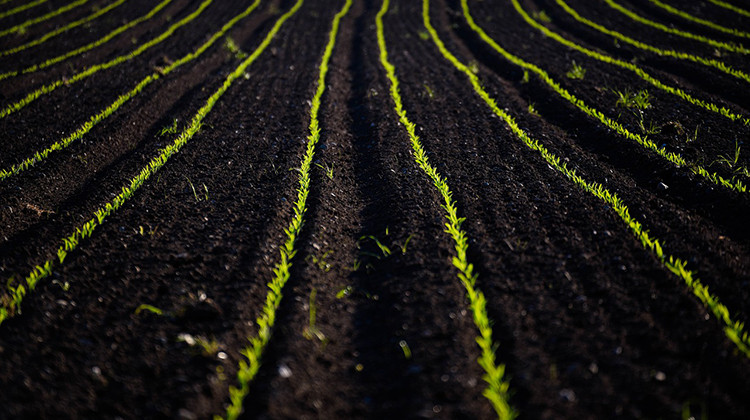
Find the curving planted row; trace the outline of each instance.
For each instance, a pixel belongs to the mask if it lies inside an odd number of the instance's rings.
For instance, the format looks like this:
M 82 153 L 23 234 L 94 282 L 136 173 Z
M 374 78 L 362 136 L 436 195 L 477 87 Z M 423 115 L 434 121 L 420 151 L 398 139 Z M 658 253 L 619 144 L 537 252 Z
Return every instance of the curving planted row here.
M 237 377 L 239 387 L 230 387 L 230 402 L 223 417 L 216 416 L 215 419 L 235 420 L 242 412 L 244 399 L 249 392 L 249 386 L 257 374 L 265 350 L 270 339 L 276 318 L 276 313 L 283 297 L 282 291 L 289 278 L 293 259 L 296 253 L 295 244 L 301 232 L 308 207 L 307 202 L 311 184 L 310 173 L 316 148 L 320 138 L 320 125 L 318 116 L 322 98 L 326 85 L 326 77 L 330 60 L 336 41 L 340 22 L 350 9 L 353 0 L 345 0 L 345 4 L 334 17 L 319 69 L 316 91 L 311 101 L 309 131 L 306 148 L 298 171 L 299 175 L 297 193 L 297 198 L 294 203 L 294 216 L 285 230 L 286 240 L 280 248 L 280 260 L 273 269 L 274 276 L 268 284 L 269 289 L 261 313 L 256 320 L 258 330 L 256 335 L 248 338 L 250 343 L 240 352 L 244 358 L 240 360 Z M 284 16 L 289 18 L 302 4 L 303 0 L 298 0 L 295 6 Z
M 18 6 L 4 12 L 0 12 L 0 19 L 2 19 L 15 14 L 19 13 L 23 11 L 42 4 L 49 0 L 35 0 L 19 6 Z
M 52 92 L 62 86 L 68 86 L 85 79 L 93 75 L 102 70 L 106 70 L 131 60 L 142 54 L 142 53 L 169 38 L 176 30 L 192 21 L 196 18 L 211 4 L 213 0 L 204 0 L 195 11 L 172 25 L 160 35 L 143 44 L 128 54 L 120 56 L 106 62 L 92 66 L 67 78 L 63 78 L 41 87 L 30 93 L 22 99 L 6 106 L 0 112 L 0 118 L 4 118 L 11 114 L 16 112 L 33 102 L 42 96 Z
M 222 28 L 211 36 L 208 40 L 192 52 L 173 62 L 168 66 L 145 77 L 132 89 L 126 93 L 121 95 L 111 104 L 98 113 L 93 115 L 73 133 L 61 139 L 31 156 L 8 168 L 0 170 L 0 182 L 20 173 L 43 161 L 52 153 L 63 150 L 82 138 L 96 126 L 117 111 L 120 107 L 139 94 L 152 83 L 168 75 L 178 68 L 198 58 L 238 22 L 249 15 L 259 4 L 261 0 L 255 0 L 248 8 L 224 24 Z
M 467 260 L 468 236 L 461 226 L 466 218 L 458 216 L 458 209 L 446 180 L 429 161 L 427 153 L 416 134 L 416 126 L 408 118 L 399 93 L 399 83 L 395 73 L 395 67 L 389 62 L 384 33 L 383 18 L 389 7 L 389 0 L 384 0 L 376 19 L 377 37 L 380 50 L 380 61 L 386 72 L 390 85 L 390 93 L 399 122 L 405 127 L 411 144 L 415 161 L 420 168 L 431 180 L 443 199 L 442 207 L 446 210 L 446 231 L 454 241 L 455 254 L 452 260 L 453 265 L 458 271 L 458 277 L 466 290 L 473 319 L 480 335 L 475 339 L 482 352 L 478 362 L 485 372 L 483 379 L 488 383 L 482 394 L 489 400 L 499 419 L 508 420 L 515 418 L 517 414 L 509 401 L 509 383 L 505 377 L 505 365 L 496 363 L 495 352 L 497 344 L 493 339 L 491 324 L 486 308 L 486 297 L 475 285 L 479 275 L 474 272 L 473 265 Z
M 244 75 L 246 70 L 266 48 L 288 15 L 284 15 L 272 29 L 261 44 L 227 76 L 222 84 L 209 98 L 196 113 L 174 141 L 169 145 L 159 150 L 149 163 L 140 170 L 138 174 L 127 182 L 113 200 L 105 204 L 95 211 L 92 218 L 77 228 L 69 235 L 61 240 L 62 244 L 58 249 L 55 256 L 34 268 L 24 279 L 23 284 L 9 285 L 8 293 L 0 298 L 0 325 L 7 319 L 20 313 L 22 303 L 26 295 L 34 290 L 39 282 L 51 275 L 53 266 L 63 263 L 68 254 L 76 249 L 82 241 L 91 236 L 97 228 L 105 223 L 106 219 L 120 208 L 135 194 L 138 189 L 165 165 L 168 160 L 185 146 L 201 128 L 204 119 L 211 111 L 215 105 L 236 80 Z
M 696 162 L 689 162 L 678 153 L 668 151 L 665 147 L 660 147 L 645 136 L 629 131 L 621 124 L 608 117 L 594 107 L 588 105 L 564 88 L 545 71 L 534 64 L 529 63 L 510 53 L 499 45 L 477 25 L 470 13 L 467 0 L 460 0 L 464 16 L 468 24 L 479 36 L 485 42 L 506 59 L 516 65 L 535 74 L 554 91 L 560 96 L 575 106 L 580 110 L 627 139 L 634 141 L 644 148 L 656 154 L 676 167 L 686 167 L 692 172 L 713 183 L 738 192 L 747 192 L 747 186 L 739 180 L 728 180 L 717 174 L 712 173 Z
M 75 28 L 90 22 L 120 6 L 127 0 L 118 0 L 100 9 L 97 10 L 89 16 L 82 18 L 51 31 L 34 40 L 13 48 L 8 49 L 0 52 L 0 57 L 11 55 L 19 52 L 39 45 L 50 39 Z
M 717 297 L 710 293 L 707 286 L 703 285 L 693 272 L 686 269 L 686 262 L 665 252 L 659 240 L 651 236 L 643 225 L 630 215 L 627 205 L 616 195 L 600 184 L 588 181 L 573 170 L 569 169 L 566 163 L 549 151 L 545 146 L 522 130 L 511 116 L 500 108 L 497 103 L 482 87 L 478 76 L 449 52 L 430 23 L 429 10 L 429 0 L 423 0 L 423 17 L 424 23 L 434 42 L 444 57 L 468 77 L 473 88 L 497 116 L 501 118 L 516 136 L 529 148 L 539 153 L 546 163 L 584 190 L 605 203 L 618 215 L 628 228 L 641 242 L 645 249 L 651 253 L 663 266 L 683 280 L 689 289 L 714 316 L 722 323 L 725 334 L 746 357 L 750 358 L 750 335 L 744 330 L 744 323 L 733 319 L 727 307 L 722 304 Z
M 696 34 L 670 27 L 643 17 L 630 10 L 613 0 L 604 0 L 611 8 L 623 14 L 634 21 L 661 31 L 667 33 L 707 44 L 715 48 L 721 49 L 735 53 L 744 54 L 750 54 L 749 50 L 740 45 L 715 40 Z M 653 3 L 655 0 L 649 0 Z
M 707 0 L 711 3 L 726 9 L 733 11 L 733 12 L 743 16 L 750 17 L 750 11 L 740 8 L 729 3 L 721 0 Z
M 658 0 L 648 0 L 654 5 L 668 12 L 691 22 L 699 24 L 721 32 L 740 37 L 750 38 L 750 33 L 733 28 L 729 28 L 715 23 L 705 19 L 700 18 Z
M 0 73 L 0 80 L 2 80 L 20 75 L 32 73 L 43 69 L 83 53 L 106 43 L 116 36 L 150 19 L 170 3 L 174 0 L 163 0 L 147 13 L 147 14 L 122 25 L 101 38 L 88 44 L 56 57 L 49 59 L 42 63 L 30 66 L 20 70 L 9 71 L 4 73 Z
M 733 121 L 740 122 L 746 126 L 750 126 L 750 117 L 736 113 L 728 108 L 702 99 L 696 98 L 682 89 L 668 85 L 650 74 L 637 65 L 584 47 L 576 43 L 565 38 L 536 21 L 523 9 L 518 0 L 510 0 L 516 11 L 528 24 L 537 29 L 551 39 L 567 47 L 575 50 L 593 59 L 628 70 L 636 74 L 640 78 L 662 91 L 676 96 L 691 104 L 720 115 Z
M 0 30 L 0 37 L 15 33 L 19 33 L 25 31 L 30 26 L 43 22 L 87 3 L 90 0 L 76 0 L 76 1 L 61 7 L 42 16 L 30 19 L 5 30 Z
M 661 49 L 646 43 L 636 40 L 621 33 L 607 28 L 588 19 L 583 17 L 575 10 L 562 0 L 556 0 L 557 4 L 566 12 L 577 21 L 598 31 L 630 45 L 636 48 L 656 54 L 660 56 L 670 57 L 691 62 L 713 68 L 731 76 L 744 81 L 750 84 L 750 75 L 739 70 L 735 69 L 723 62 L 713 59 L 706 58 L 678 51 Z

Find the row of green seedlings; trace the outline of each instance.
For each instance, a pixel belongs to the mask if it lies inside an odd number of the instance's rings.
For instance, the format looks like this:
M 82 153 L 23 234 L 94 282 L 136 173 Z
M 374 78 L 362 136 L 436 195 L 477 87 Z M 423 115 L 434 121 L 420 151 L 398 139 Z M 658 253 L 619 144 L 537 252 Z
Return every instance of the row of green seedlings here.
M 642 135 L 630 131 L 620 123 L 608 117 L 594 107 L 590 106 L 564 88 L 544 70 L 512 54 L 503 48 L 482 29 L 476 23 L 470 13 L 467 0 L 461 0 L 461 5 L 464 17 L 470 27 L 479 37 L 507 60 L 525 70 L 534 74 L 562 98 L 566 100 L 583 112 L 627 139 L 634 141 L 642 147 L 656 154 L 673 165 L 679 168 L 685 167 L 695 174 L 717 185 L 741 192 L 747 192 L 747 186 L 740 180 L 728 180 L 715 173 L 711 173 L 707 169 L 695 162 L 689 162 L 678 153 L 669 151 L 664 147 L 660 147 L 648 138 L 647 134 Z M 620 101 L 625 107 L 641 109 L 649 106 L 647 93 L 642 92 L 632 95 L 628 92 L 624 93 L 620 92 Z M 567 75 L 572 78 L 582 78 L 584 69 L 574 67 Z M 641 120 L 644 131 L 649 131 Z
M 608 6 L 617 11 L 623 14 L 634 21 L 666 33 L 697 41 L 711 46 L 720 49 L 734 53 L 745 54 L 750 54 L 749 50 L 738 44 L 723 42 L 712 39 L 696 34 L 667 26 L 641 16 L 613 0 L 605 0 Z M 654 4 L 661 3 L 650 0 Z M 736 31 L 742 34 L 744 32 Z
M 711 3 L 729 10 L 735 13 L 746 17 L 750 17 L 750 11 L 741 8 L 724 1 L 720 0 L 707 0 Z
M 30 19 L 6 29 L 0 31 L 0 37 L 12 34 L 24 34 L 27 30 L 28 27 L 45 21 L 85 4 L 90 0 L 77 0 L 73 2 L 63 6 L 46 14 L 45 15 Z
M 59 63 L 105 44 L 115 37 L 132 28 L 152 18 L 165 7 L 174 0 L 163 0 L 155 6 L 146 14 L 124 24 L 114 29 L 104 36 L 90 43 L 47 60 L 41 63 L 32 65 L 18 70 L 13 70 L 0 73 L 0 80 L 2 80 L 22 75 L 33 73 Z
M 261 313 L 256 319 L 257 331 L 255 335 L 249 338 L 249 344 L 241 352 L 242 357 L 237 374 L 238 386 L 231 386 L 229 390 L 230 402 L 223 417 L 216 416 L 216 419 L 224 418 L 231 420 L 237 419 L 243 410 L 243 401 L 250 390 L 250 384 L 258 373 L 264 352 L 270 339 L 276 319 L 277 310 L 282 301 L 283 289 L 289 278 L 293 259 L 297 251 L 295 245 L 304 224 L 304 218 L 308 208 L 307 199 L 310 192 L 311 182 L 310 175 L 316 148 L 320 138 L 320 124 L 318 116 L 323 94 L 325 90 L 328 67 L 336 41 L 340 22 L 350 9 L 353 0 L 346 0 L 343 6 L 334 16 L 326 45 L 320 62 L 316 90 L 311 102 L 309 130 L 306 147 L 298 170 L 298 180 L 297 197 L 293 205 L 294 213 L 292 219 L 284 230 L 286 238 L 280 249 L 280 261 L 275 264 L 272 280 L 267 284 L 269 288 Z M 301 7 L 303 0 L 299 0 L 285 16 L 290 16 Z
M 44 3 L 49 0 L 35 0 L 30 2 L 17 6 L 4 12 L 0 12 L 0 20 L 31 8 L 35 7 Z
M 238 78 L 243 77 L 247 69 L 265 50 L 279 29 L 284 20 L 280 19 L 255 50 L 234 69 L 225 79 L 221 86 L 212 94 L 191 119 L 171 144 L 159 150 L 149 163 L 140 170 L 138 174 L 127 182 L 113 200 L 107 203 L 94 212 L 94 216 L 62 240 L 63 244 L 58 249 L 55 256 L 34 268 L 25 278 L 23 284 L 8 286 L 8 294 L 0 298 L 0 325 L 7 319 L 20 313 L 22 303 L 26 295 L 34 290 L 40 281 L 50 276 L 54 267 L 58 264 L 62 264 L 66 257 L 78 247 L 82 241 L 92 236 L 95 230 L 106 222 L 106 219 L 119 209 L 155 174 L 163 167 L 170 158 L 181 150 L 199 131 L 205 118 L 224 94 Z
M 590 58 L 631 71 L 643 80 L 662 91 L 678 97 L 691 104 L 722 116 L 732 121 L 739 122 L 746 126 L 750 126 L 750 117 L 736 113 L 727 108 L 708 101 L 693 97 L 693 96 L 681 89 L 667 84 L 656 78 L 637 65 L 633 63 L 610 56 L 582 46 L 561 36 L 558 33 L 554 32 L 533 18 L 523 9 L 518 0 L 511 0 L 511 2 L 518 13 L 529 25 L 539 30 L 547 37 L 569 48 L 579 52 Z M 540 14 L 539 17 L 542 21 L 544 15 Z
M 191 22 L 201 14 L 214 0 L 204 0 L 195 11 L 172 25 L 165 31 L 156 37 L 142 44 L 130 53 L 119 56 L 106 62 L 94 65 L 69 77 L 65 77 L 43 86 L 26 95 L 25 97 L 18 101 L 5 106 L 0 112 L 0 118 L 4 118 L 11 114 L 16 112 L 43 96 L 50 93 L 63 86 L 69 86 L 87 78 L 103 70 L 109 69 L 121 64 L 129 61 L 137 57 L 147 50 L 157 45 L 173 35 L 175 31 Z
M 261 0 L 255 0 L 248 8 L 224 24 L 220 30 L 215 33 L 205 42 L 192 52 L 147 76 L 138 83 L 129 91 L 121 95 L 111 104 L 92 116 L 75 131 L 59 140 L 8 168 L 0 169 L 0 182 L 8 178 L 16 175 L 44 161 L 51 154 L 65 149 L 75 142 L 81 139 L 97 125 L 119 110 L 123 105 L 139 94 L 148 86 L 154 82 L 168 75 L 178 68 L 195 60 L 199 57 L 241 20 L 248 16 L 259 4 Z M 174 133 L 177 129 L 175 119 Z M 162 135 L 168 133 L 163 131 Z
M 500 419 L 512 419 L 516 417 L 516 412 L 509 402 L 509 383 L 505 376 L 505 365 L 497 364 L 495 354 L 497 343 L 493 340 L 491 322 L 487 313 L 485 296 L 477 287 L 478 274 L 474 270 L 474 266 L 467 259 L 468 237 L 462 226 L 466 219 L 459 216 L 456 203 L 446 180 L 429 161 L 427 153 L 417 135 L 415 124 L 410 121 L 403 106 L 399 90 L 399 85 L 394 66 L 389 62 L 384 32 L 383 17 L 389 9 L 389 0 L 384 0 L 376 18 L 377 39 L 380 50 L 380 60 L 390 84 L 390 93 L 399 122 L 404 126 L 410 141 L 415 162 L 429 178 L 442 197 L 446 231 L 453 240 L 455 253 L 452 259 L 452 264 L 458 271 L 457 275 L 466 291 L 474 323 L 480 335 L 476 338 L 481 354 L 478 362 L 485 373 L 483 377 L 487 385 L 483 393 Z
M 498 117 L 502 119 L 519 140 L 532 150 L 538 152 L 547 164 L 582 189 L 603 202 L 618 215 L 625 225 L 649 252 L 666 268 L 684 281 L 688 288 L 715 317 L 722 323 L 725 334 L 741 353 L 750 358 L 750 336 L 745 330 L 742 322 L 733 319 L 726 306 L 722 304 L 716 296 L 710 293 L 707 286 L 703 285 L 694 273 L 686 268 L 687 262 L 664 251 L 660 241 L 649 234 L 647 229 L 630 214 L 627 206 L 616 194 L 611 192 L 601 184 L 589 181 L 577 174 L 575 170 L 569 169 L 566 163 L 559 157 L 550 152 L 545 146 L 522 130 L 511 116 L 500 108 L 495 101 L 482 86 L 478 76 L 466 65 L 449 52 L 430 23 L 429 12 L 429 0 L 423 0 L 423 21 L 435 44 L 446 59 L 467 76 L 474 90 Z
M 102 8 L 95 9 L 92 14 L 69 23 L 44 34 L 38 38 L 18 46 L 0 52 L 0 57 L 11 55 L 19 52 L 42 44 L 48 40 L 62 34 L 75 28 L 89 23 L 111 11 L 123 4 L 127 0 L 118 0 L 111 3 Z
M 648 0 L 654 5 L 670 13 L 688 21 L 711 28 L 717 31 L 725 33 L 739 37 L 750 38 L 750 33 L 733 28 L 729 28 L 711 21 L 697 17 L 683 10 L 681 10 L 658 0 Z
M 636 48 L 661 56 L 673 58 L 688 61 L 715 69 L 745 82 L 750 83 L 750 75 L 740 70 L 733 68 L 729 65 L 719 60 L 707 58 L 679 51 L 662 49 L 654 46 L 634 39 L 623 34 L 596 23 L 582 16 L 575 10 L 562 0 L 556 0 L 556 3 L 566 12 L 577 21 L 617 40 L 628 44 Z M 743 48 L 734 52 L 748 53 L 750 51 Z M 611 0 L 604 0 L 610 3 Z M 722 43 L 722 45 L 730 45 L 728 44 Z

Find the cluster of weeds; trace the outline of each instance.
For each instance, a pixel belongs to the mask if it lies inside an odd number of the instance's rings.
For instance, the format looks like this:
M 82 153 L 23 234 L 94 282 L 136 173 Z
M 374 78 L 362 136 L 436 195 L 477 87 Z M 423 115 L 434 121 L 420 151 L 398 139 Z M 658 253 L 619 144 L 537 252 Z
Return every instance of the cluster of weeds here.
M 643 110 L 651 107 L 651 96 L 647 90 L 640 90 L 636 92 L 626 89 L 624 92 L 620 91 L 614 91 L 618 98 L 615 105 L 624 107 L 628 109 L 639 109 Z
M 330 263 L 325 259 L 334 252 L 330 250 L 324 253 L 320 256 L 312 255 L 308 255 L 305 260 L 309 262 L 311 261 L 314 265 L 318 267 L 321 271 L 328 272 L 330 271 L 332 267 Z
M 241 49 L 238 44 L 234 41 L 235 40 L 228 35 L 225 39 L 225 43 L 224 45 L 226 49 L 235 59 L 244 60 L 249 55 L 243 51 Z
M 315 163 L 316 166 L 325 171 L 326 176 L 331 180 L 335 179 L 334 178 L 334 165 L 332 162 L 329 166 L 328 164 L 323 165 L 319 163 Z
M 580 80 L 584 78 L 586 71 L 582 66 L 578 64 L 574 61 L 572 61 L 572 66 L 570 70 L 566 73 L 566 77 L 570 78 L 568 79 Z

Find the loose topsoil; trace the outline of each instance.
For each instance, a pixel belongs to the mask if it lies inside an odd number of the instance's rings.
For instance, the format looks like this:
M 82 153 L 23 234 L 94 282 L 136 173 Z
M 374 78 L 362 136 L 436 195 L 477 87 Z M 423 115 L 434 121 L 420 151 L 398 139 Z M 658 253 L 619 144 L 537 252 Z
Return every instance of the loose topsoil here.
M 195 137 L 24 299 L 21 312 L 0 325 L 0 419 L 208 418 L 224 412 L 248 336 L 252 337 L 291 217 L 319 65 L 334 15 L 344 1 L 306 0 L 264 52 L 218 102 Z M 510 401 L 523 419 L 750 418 L 750 361 L 725 337 L 722 327 L 685 285 L 646 250 L 612 209 L 570 182 L 517 139 L 474 92 L 467 77 L 443 58 L 423 27 L 421 1 L 393 1 L 384 19 L 385 38 L 406 109 L 434 166 L 450 185 L 469 239 L 469 258 L 479 275 L 476 287 L 485 293 L 499 360 L 510 380 Z M 398 120 L 379 55 L 374 23 L 381 1 L 355 0 L 338 33 L 320 113 L 321 137 L 315 156 L 307 214 L 271 339 L 245 402 L 243 418 L 492 418 L 497 416 L 481 393 L 485 387 L 471 310 L 453 264 L 454 244 L 445 230 L 441 197 L 414 160 L 408 136 Z M 492 50 L 466 25 L 459 0 L 431 0 L 430 18 L 447 48 L 476 71 L 484 87 L 524 130 L 582 175 L 616 193 L 668 253 L 682 258 L 739 321 L 750 320 L 750 201 L 747 193 L 731 192 L 672 165 L 586 116 L 542 83 Z M 247 54 L 253 52 L 292 0 L 273 0 L 261 6 L 200 57 L 154 83 L 78 141 L 17 176 L 0 181 L 0 280 L 13 286 L 54 255 L 62 240 L 120 191 L 161 148 L 175 140 L 168 127 L 183 127 Z M 639 134 L 643 124 L 657 128 L 648 138 L 729 178 L 750 165 L 749 128 L 654 88 L 630 71 L 607 65 L 561 45 L 525 23 L 509 0 L 468 1 L 477 23 L 504 49 L 543 69 L 579 98 Z M 192 51 L 251 2 L 216 0 L 197 19 L 137 58 L 46 95 L 0 121 L 0 168 L 6 168 L 67 135 L 155 70 Z M 520 1 L 529 14 L 550 17 L 546 26 L 576 43 L 636 63 L 661 81 L 746 116 L 750 111 L 750 84 L 705 67 L 643 52 L 577 22 L 552 0 Z M 197 8 L 198 1 L 174 0 L 158 14 L 100 47 L 42 71 L 0 81 L 3 108 L 41 86 L 133 50 Z M 633 22 L 601 1 L 566 0 L 580 15 L 647 43 L 717 59 L 750 73 L 747 56 L 728 53 Z M 131 0 L 101 18 L 26 51 L 0 58 L 0 72 L 24 68 L 95 40 L 124 23 L 148 13 L 155 2 Z M 725 42 L 749 42 L 669 15 L 645 0 L 622 0 L 623 5 L 648 18 Z M 109 3 L 95 1 L 0 40 L 0 50 L 21 45 Z M 725 26 L 750 31 L 750 19 L 704 1 L 673 5 Z M 637 113 L 617 105 L 617 92 L 645 90 L 651 95 L 651 107 Z M 61 7 L 67 1 L 54 0 L 0 20 L 3 29 Z M 586 70 L 583 80 L 566 77 L 574 62 Z M 17 0 L 0 5 L 4 11 L 23 3 Z

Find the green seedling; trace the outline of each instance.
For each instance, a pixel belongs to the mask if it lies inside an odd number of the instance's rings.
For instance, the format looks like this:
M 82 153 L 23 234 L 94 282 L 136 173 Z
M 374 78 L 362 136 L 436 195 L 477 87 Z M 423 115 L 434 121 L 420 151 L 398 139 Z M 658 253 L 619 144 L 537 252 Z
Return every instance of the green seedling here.
M 194 336 L 190 334 L 183 333 L 178 335 L 177 341 L 186 343 L 189 347 L 193 348 L 198 347 L 202 355 L 206 357 L 213 357 L 218 353 L 220 349 L 220 345 L 214 338 L 210 339 L 210 340 L 200 336 Z
M 400 248 L 402 252 L 402 256 L 404 254 L 406 254 L 407 248 L 408 245 L 412 238 L 413 238 L 414 234 L 410 234 L 402 245 L 400 245 Z
M 352 265 L 353 266 L 346 268 L 350 271 L 354 272 L 358 271 L 361 267 L 361 260 L 360 260 L 357 258 L 356 257 L 354 261 Z
M 420 39 L 425 40 L 425 41 L 430 39 L 429 33 L 425 31 L 419 31 L 418 34 L 420 38 Z
M 412 355 L 410 348 L 405 340 L 401 340 L 399 343 L 399 346 L 403 352 L 404 355 L 406 359 L 411 359 Z
M 337 292 L 336 296 L 337 300 L 348 296 L 353 292 L 353 287 L 349 285 L 348 285 Z
M 623 92 L 619 91 L 614 91 L 618 96 L 616 106 L 621 106 L 630 109 L 634 108 L 637 109 L 646 109 L 651 107 L 650 101 L 651 97 L 647 90 L 641 90 L 634 92 L 627 89 Z
M 584 78 L 586 71 L 581 65 L 579 65 L 574 61 L 573 60 L 571 69 L 566 73 L 566 77 L 570 78 L 568 79 L 580 80 Z
M 371 239 L 381 251 L 384 257 L 390 256 L 392 252 L 389 247 L 380 242 L 375 236 L 371 235 L 365 235 L 360 238 L 359 241 L 367 239 Z M 362 255 L 371 255 L 379 258 L 380 256 L 369 253 L 363 252 Z
M 529 103 L 528 108 L 527 108 L 529 113 L 532 115 L 537 116 L 539 116 L 539 114 L 536 109 L 534 103 Z
M 321 270 L 325 272 L 329 272 L 332 266 L 325 259 L 334 252 L 330 250 L 325 252 L 322 256 L 318 257 L 314 255 L 308 255 L 305 261 L 311 261 L 315 265 Z
M 142 312 L 146 311 L 157 315 L 163 315 L 163 311 L 160 309 L 154 306 L 147 304 L 140 304 L 135 310 L 133 314 L 138 315 Z
M 144 236 L 149 235 L 147 236 L 152 236 L 156 234 L 158 230 L 158 226 L 154 227 L 156 228 L 146 230 L 143 226 L 139 225 L 138 231 L 137 231 L 140 236 Z
M 534 19 L 545 23 L 550 23 L 551 19 L 547 13 L 543 10 L 539 11 L 537 11 L 533 12 L 532 17 L 533 15 Z
M 468 67 L 472 73 L 477 74 L 479 73 L 479 66 L 477 62 L 472 60 L 473 61 L 469 62 Z
M 313 340 L 313 338 L 317 338 L 320 342 L 326 343 L 327 339 L 323 333 L 316 327 L 316 314 L 317 310 L 316 303 L 316 299 L 317 291 L 315 287 L 311 291 L 309 299 L 309 323 L 307 327 L 303 330 L 303 336 L 308 340 Z
M 697 140 L 698 137 L 699 125 L 695 128 L 693 135 L 686 135 L 686 142 L 689 143 Z
M 204 191 L 202 197 L 198 195 L 197 191 L 190 179 L 185 176 L 185 178 L 191 188 L 195 198 L 196 202 L 200 202 L 204 200 L 208 201 L 209 198 L 208 193 L 208 189 L 206 185 L 202 183 Z
M 638 124 L 642 134 L 647 135 L 657 134 L 661 132 L 661 126 L 657 125 L 654 121 L 645 122 L 645 116 L 644 112 L 640 109 L 638 109 L 637 112 L 633 112 L 635 116 L 639 119 Z
M 423 86 L 428 95 L 430 99 L 433 99 L 434 97 L 434 93 L 430 86 L 425 83 Z
M 332 162 L 330 166 L 328 164 L 322 165 L 318 163 L 315 163 L 316 166 L 325 171 L 326 175 L 330 180 L 334 180 L 334 165 Z
M 225 39 L 225 48 L 237 59 L 243 60 L 247 57 L 247 53 L 241 50 L 237 43 L 228 35 Z
M 195 338 L 197 346 L 201 346 L 202 354 L 207 357 L 211 357 L 215 355 L 219 352 L 220 347 L 218 342 L 213 338 L 210 340 L 205 339 L 199 336 Z
M 70 289 L 70 285 L 68 281 L 62 282 L 56 279 L 52 281 L 53 286 L 54 285 L 58 285 L 62 290 L 66 292 Z
M 738 167 L 740 157 L 741 145 L 737 142 L 735 142 L 735 147 L 733 155 L 720 155 L 716 162 L 723 164 L 734 170 Z
M 166 126 L 161 129 L 158 136 L 163 137 L 161 136 L 176 134 L 178 131 L 178 120 L 176 117 L 173 121 L 172 125 Z
M 522 84 L 528 83 L 530 79 L 529 71 L 524 69 L 523 74 L 521 81 Z

